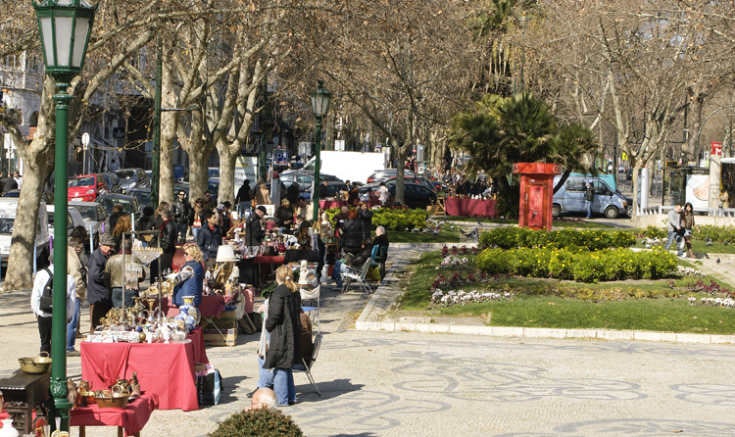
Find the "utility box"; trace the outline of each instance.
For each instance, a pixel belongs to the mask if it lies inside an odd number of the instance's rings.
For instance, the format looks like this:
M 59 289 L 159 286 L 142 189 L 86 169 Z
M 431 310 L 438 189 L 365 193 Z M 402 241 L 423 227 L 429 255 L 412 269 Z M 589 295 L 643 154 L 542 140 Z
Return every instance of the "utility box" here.
M 513 167 L 513 174 L 520 174 L 519 226 L 535 229 L 543 229 L 550 230 L 552 225 L 552 214 L 553 180 L 555 175 L 559 173 L 558 165 L 554 164 L 534 162 L 530 163 L 516 163 Z

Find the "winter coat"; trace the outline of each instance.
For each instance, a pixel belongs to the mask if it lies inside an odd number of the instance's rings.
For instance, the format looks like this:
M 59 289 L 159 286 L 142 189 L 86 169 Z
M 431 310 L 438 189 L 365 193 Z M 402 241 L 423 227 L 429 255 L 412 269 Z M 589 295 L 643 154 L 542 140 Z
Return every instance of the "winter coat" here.
M 300 293 L 292 292 L 286 285 L 282 284 L 276 287 L 269 299 L 268 316 L 266 322 L 266 329 L 270 334 L 270 342 L 263 368 L 273 368 L 290 369 L 295 363 L 299 363 L 301 359 L 296 339 L 301 330 L 299 318 L 301 307 Z
M 375 237 L 372 248 L 371 252 L 371 256 L 372 260 L 378 263 L 384 263 L 387 259 L 389 244 L 387 237 L 384 235 L 380 235 Z
M 175 223 L 171 220 L 167 220 L 161 225 L 160 238 L 160 246 L 164 252 L 169 253 L 174 253 L 176 249 L 176 242 L 178 238 L 178 231 Z
M 255 213 L 250 215 L 247 222 L 246 227 L 246 246 L 259 246 L 263 240 L 266 232 L 262 229 L 260 217 Z
M 363 243 L 363 222 L 359 219 L 348 219 L 344 221 L 342 240 L 342 247 L 348 250 L 353 250 L 360 249 Z
M 215 259 L 217 254 L 218 247 L 222 244 L 222 232 L 219 226 L 214 226 L 214 229 L 210 229 L 209 225 L 204 225 L 199 232 L 197 244 L 202 252 L 205 261 L 209 259 Z
M 191 206 L 188 201 L 184 200 L 177 199 L 173 204 L 173 218 L 176 224 L 181 225 L 189 225 L 193 220 L 193 210 Z
M 99 248 L 94 251 L 90 257 L 88 266 L 87 287 L 87 299 L 90 304 L 94 304 L 99 302 L 106 301 L 111 303 L 111 292 L 109 288 L 109 278 L 105 273 L 105 267 L 108 257 L 103 254 Z

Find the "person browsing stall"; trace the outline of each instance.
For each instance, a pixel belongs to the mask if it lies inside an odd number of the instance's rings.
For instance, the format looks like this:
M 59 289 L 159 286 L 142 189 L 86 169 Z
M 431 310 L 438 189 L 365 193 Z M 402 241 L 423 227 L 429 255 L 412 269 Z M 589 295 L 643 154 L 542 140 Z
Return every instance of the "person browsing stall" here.
M 207 267 L 213 267 L 215 263 L 218 248 L 222 243 L 222 230 L 218 224 L 219 220 L 218 214 L 210 210 L 207 210 L 204 215 L 206 223 L 199 232 L 197 243 L 202 254 L 203 259 Z
M 107 262 L 105 268 L 105 272 L 109 277 L 111 293 L 112 307 L 119 308 L 123 307 L 123 292 L 124 294 L 124 307 L 132 307 L 134 304 L 134 298 L 138 296 L 139 282 L 145 278 L 143 267 L 132 255 L 132 238 L 126 238 L 120 252 L 110 257 Z
M 184 264 L 178 273 L 170 275 L 170 279 L 174 281 L 173 300 L 175 305 L 180 306 L 184 305 L 184 297 L 189 296 L 193 296 L 193 305 L 199 307 L 202 298 L 203 284 L 205 273 L 203 265 L 203 258 L 202 253 L 198 246 L 192 243 L 184 246 Z
M 255 209 L 255 213 L 248 218 L 246 225 L 246 246 L 260 246 L 265 236 L 265 232 L 263 228 L 262 222 L 267 210 L 264 206 L 260 205 Z
M 100 320 L 112 307 L 111 292 L 109 288 L 109 278 L 105 272 L 105 266 L 109 257 L 111 256 L 115 243 L 114 239 L 110 233 L 103 233 L 100 237 L 99 247 L 93 252 L 89 259 L 87 281 L 87 299 L 90 305 L 90 319 L 91 323 L 90 332 L 94 331 L 96 326 L 100 325 Z

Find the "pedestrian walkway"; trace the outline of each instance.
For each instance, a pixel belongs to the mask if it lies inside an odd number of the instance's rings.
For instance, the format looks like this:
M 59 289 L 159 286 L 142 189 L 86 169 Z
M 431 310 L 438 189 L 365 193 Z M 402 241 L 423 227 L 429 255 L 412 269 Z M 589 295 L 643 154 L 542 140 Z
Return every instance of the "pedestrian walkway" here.
M 441 244 L 396 244 L 391 244 L 387 281 L 372 295 L 352 292 L 341 295 L 333 285 L 324 287 L 321 316 L 323 348 L 312 370 L 323 396 L 314 393 L 303 372 L 295 375 L 299 403 L 281 410 L 292 417 L 307 436 L 479 436 L 622 435 L 649 436 L 673 434 L 704 436 L 735 435 L 735 420 L 730 417 L 735 395 L 735 349 L 732 345 L 637 341 L 621 338 L 594 341 L 584 338 L 545 338 L 515 335 L 445 334 L 395 329 L 390 332 L 352 329 L 354 325 L 386 317 L 400 292 L 399 282 L 408 264 L 423 251 L 441 249 Z M 258 334 L 241 336 L 234 347 L 208 347 L 208 357 L 224 377 L 222 404 L 191 412 L 155 411 L 142 434 L 206 436 L 224 419 L 250 405 L 246 395 L 255 386 L 258 374 L 255 353 Z M 39 337 L 29 308 L 27 291 L 0 295 L 0 351 L 0 375 L 6 376 L 18 368 L 17 357 L 36 355 Z M 68 376 L 80 378 L 80 357 L 68 358 Z M 114 429 L 88 428 L 87 436 L 111 437 L 117 434 Z M 722 257 L 719 262 L 729 267 L 733 257 Z M 702 262 L 717 267 L 716 258 Z

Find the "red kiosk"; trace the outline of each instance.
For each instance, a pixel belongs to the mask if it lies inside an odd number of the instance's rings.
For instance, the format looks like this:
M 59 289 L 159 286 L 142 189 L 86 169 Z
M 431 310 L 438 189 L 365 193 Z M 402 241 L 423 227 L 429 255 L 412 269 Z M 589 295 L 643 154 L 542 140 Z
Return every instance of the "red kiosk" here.
M 555 175 L 559 173 L 557 165 L 546 163 L 533 162 L 529 163 L 516 163 L 513 167 L 513 174 L 520 174 L 519 226 L 535 229 L 543 229 L 550 230 L 552 225 L 552 213 L 553 179 Z

